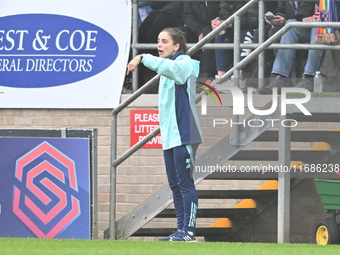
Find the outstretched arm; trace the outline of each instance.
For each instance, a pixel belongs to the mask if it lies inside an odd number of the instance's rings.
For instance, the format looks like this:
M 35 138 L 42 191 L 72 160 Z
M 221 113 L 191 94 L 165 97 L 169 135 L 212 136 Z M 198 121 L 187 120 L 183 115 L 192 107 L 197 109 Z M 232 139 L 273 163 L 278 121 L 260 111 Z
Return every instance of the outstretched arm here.
M 136 68 L 141 61 L 142 58 L 141 55 L 138 55 L 130 61 L 127 67 L 127 75 L 131 72 L 135 71 L 136 69 Z
M 144 54 L 142 63 L 148 68 L 169 79 L 173 80 L 180 85 L 185 83 L 188 78 L 198 77 L 199 71 L 199 62 L 189 58 L 185 58 L 173 60 L 164 58 L 156 57 L 149 54 Z

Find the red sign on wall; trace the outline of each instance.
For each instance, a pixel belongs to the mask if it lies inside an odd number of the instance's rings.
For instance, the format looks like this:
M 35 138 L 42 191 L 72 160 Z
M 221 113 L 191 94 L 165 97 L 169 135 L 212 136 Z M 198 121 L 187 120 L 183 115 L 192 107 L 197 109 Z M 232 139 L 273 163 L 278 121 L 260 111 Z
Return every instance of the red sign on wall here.
M 131 147 L 141 140 L 151 132 L 159 127 L 159 117 L 158 110 L 131 110 L 130 113 L 130 143 Z M 141 148 L 162 148 L 161 139 L 160 133 L 156 136 Z

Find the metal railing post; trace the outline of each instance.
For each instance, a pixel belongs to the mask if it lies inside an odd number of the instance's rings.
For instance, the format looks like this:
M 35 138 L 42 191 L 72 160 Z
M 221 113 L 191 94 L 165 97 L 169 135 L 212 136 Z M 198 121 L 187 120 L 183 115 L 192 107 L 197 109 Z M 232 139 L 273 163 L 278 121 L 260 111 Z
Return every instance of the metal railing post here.
M 138 2 L 137 0 L 133 0 L 133 17 L 132 42 L 132 58 L 134 58 L 138 53 L 138 49 L 137 51 L 136 46 L 138 43 L 138 21 L 139 17 L 138 8 Z M 132 91 L 135 92 L 137 91 L 138 87 L 138 65 L 136 68 L 136 71 L 132 73 Z
M 234 66 L 236 66 L 240 61 L 240 45 L 241 37 L 240 39 L 241 29 L 241 17 L 238 15 L 236 15 L 234 19 L 234 54 Z M 240 69 L 236 68 L 234 68 L 234 85 L 238 87 L 239 87 L 239 73 Z
M 111 142 L 110 165 L 110 209 L 109 226 L 110 230 L 109 233 L 111 241 L 116 239 L 116 185 L 117 167 L 124 159 L 128 157 L 120 157 L 117 161 L 117 119 L 118 113 L 139 97 L 141 95 L 149 89 L 156 84 L 160 76 L 156 74 L 156 76 L 139 89 L 126 100 L 113 110 L 111 114 Z M 159 132 L 159 128 L 147 136 L 130 149 L 136 150 L 152 139 L 151 135 L 156 136 Z M 134 152 L 126 152 L 124 155 L 130 155 Z M 155 135 L 154 133 L 158 131 Z
M 111 116 L 111 156 L 110 163 L 111 161 L 110 168 L 110 222 L 109 220 L 110 227 L 110 239 L 115 241 L 116 237 L 116 178 L 117 174 L 116 170 L 116 166 L 113 166 L 112 162 L 116 161 L 117 153 L 117 113 L 114 111 L 112 111 Z
M 261 44 L 264 42 L 265 34 L 265 27 L 264 29 L 265 23 L 264 17 L 265 9 L 265 2 L 262 0 L 260 0 L 259 5 L 259 25 L 258 32 L 259 44 Z M 263 86 L 264 84 L 264 64 L 265 66 L 264 59 L 264 52 L 263 52 L 259 54 L 258 61 L 258 86 L 259 88 Z
M 277 243 L 290 243 L 290 188 L 291 190 L 290 180 L 291 148 L 291 131 L 290 122 L 284 119 L 287 116 L 281 115 L 281 110 L 279 111 L 280 115 L 279 134 L 279 164 L 280 170 L 278 174 L 278 201 L 277 238 Z M 282 101 L 282 97 L 280 97 L 279 106 L 281 108 Z M 285 126 L 281 123 L 285 120 Z
M 241 17 L 237 14 L 234 19 L 234 66 L 236 66 L 240 61 L 240 42 L 241 40 L 240 36 L 241 32 Z M 232 133 L 230 143 L 232 145 L 238 145 L 239 143 L 239 115 L 234 114 L 236 115 L 233 115 L 233 122 Z M 239 87 L 239 78 L 240 69 L 236 68 L 234 68 L 234 78 L 233 83 L 234 81 L 234 86 Z

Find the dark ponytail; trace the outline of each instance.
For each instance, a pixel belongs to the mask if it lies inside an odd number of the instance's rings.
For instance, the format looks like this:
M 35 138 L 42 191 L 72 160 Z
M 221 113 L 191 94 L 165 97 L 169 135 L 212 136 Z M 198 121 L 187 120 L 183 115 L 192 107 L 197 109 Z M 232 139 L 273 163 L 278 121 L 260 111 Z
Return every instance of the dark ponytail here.
M 186 55 L 188 51 L 188 49 L 186 45 L 186 33 L 182 31 L 178 28 L 174 28 L 170 27 L 162 30 L 162 32 L 167 32 L 171 37 L 173 41 L 174 45 L 175 45 L 178 43 L 180 46 L 179 50 L 182 50 Z

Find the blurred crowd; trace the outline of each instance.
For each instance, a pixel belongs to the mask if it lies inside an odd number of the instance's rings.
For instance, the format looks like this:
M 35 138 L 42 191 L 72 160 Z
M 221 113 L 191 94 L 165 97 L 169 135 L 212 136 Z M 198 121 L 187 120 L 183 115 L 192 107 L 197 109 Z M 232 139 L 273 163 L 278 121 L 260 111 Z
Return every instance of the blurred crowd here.
M 138 2 L 139 12 L 138 43 L 157 43 L 158 34 L 166 27 L 177 27 L 186 33 L 187 43 L 196 43 L 244 6 L 249 1 L 203 1 L 163 2 Z M 313 83 L 316 72 L 321 70 L 321 76 L 329 78 L 339 78 L 340 70 L 340 58 L 338 51 L 334 54 L 325 54 L 325 50 L 309 50 L 295 57 L 300 52 L 293 49 L 281 49 L 277 50 L 266 50 L 264 54 L 264 75 L 263 86 L 259 87 L 258 76 L 258 63 L 254 61 L 243 68 L 240 72 L 239 86 L 242 91 L 246 92 L 248 87 L 252 87 L 254 92 L 261 94 L 272 94 L 272 89 L 277 88 L 279 94 L 282 87 L 294 87 L 305 88 L 313 93 Z M 340 13 L 339 7 L 335 1 L 332 7 L 326 10 L 318 7 L 321 2 L 273 1 L 265 1 L 265 36 L 264 40 L 266 40 L 287 24 L 291 22 L 312 22 L 337 21 Z M 200 78 L 209 83 L 225 74 L 233 65 L 233 49 L 218 49 L 214 50 L 200 50 L 191 57 L 201 61 L 201 67 Z M 300 43 L 321 44 L 337 44 L 340 37 L 337 29 L 327 31 L 316 28 L 292 28 L 275 43 L 290 44 Z M 259 17 L 257 4 L 246 12 L 241 18 L 241 44 L 259 43 L 258 29 Z M 234 27 L 232 23 L 210 43 L 233 43 L 234 37 Z M 138 83 L 141 87 L 156 74 L 142 66 L 139 70 L 139 78 Z M 240 49 L 240 61 L 251 53 L 251 49 Z M 157 50 L 142 50 L 143 53 L 158 55 Z M 297 71 L 295 59 L 299 60 L 299 65 L 304 65 L 301 72 Z M 233 77 L 224 83 L 228 84 L 234 84 Z M 125 91 L 131 91 L 131 84 L 125 86 Z M 157 93 L 156 85 L 149 93 Z M 333 16 L 333 20 L 328 19 Z

